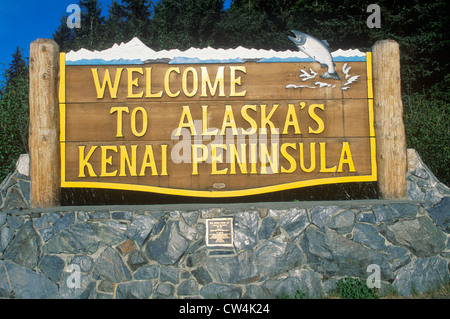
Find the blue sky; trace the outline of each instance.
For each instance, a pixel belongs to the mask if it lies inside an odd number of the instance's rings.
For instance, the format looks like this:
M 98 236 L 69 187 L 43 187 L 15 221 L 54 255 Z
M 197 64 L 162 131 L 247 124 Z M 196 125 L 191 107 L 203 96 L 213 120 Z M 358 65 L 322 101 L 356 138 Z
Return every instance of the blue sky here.
M 29 47 L 31 42 L 38 38 L 52 38 L 53 33 L 60 24 L 61 17 L 65 14 L 68 5 L 78 3 L 78 0 L 0 0 L 0 74 L 3 74 L 4 62 L 6 69 L 11 61 L 11 57 L 17 46 L 23 50 L 24 56 L 29 57 Z M 103 9 L 103 15 L 107 14 L 108 7 L 113 0 L 98 0 Z M 232 0 L 226 0 L 226 7 Z

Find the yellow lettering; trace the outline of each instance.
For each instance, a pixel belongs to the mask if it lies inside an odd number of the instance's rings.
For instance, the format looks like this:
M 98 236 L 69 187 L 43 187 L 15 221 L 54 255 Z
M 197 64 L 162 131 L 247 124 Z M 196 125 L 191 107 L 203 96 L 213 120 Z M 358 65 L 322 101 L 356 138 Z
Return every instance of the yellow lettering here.
M 287 113 L 283 131 L 282 135 L 283 134 L 288 134 L 288 130 L 289 126 L 293 126 L 294 128 L 294 134 L 301 134 L 297 117 L 294 104 L 288 104 L 288 111 Z
M 343 142 L 342 149 L 339 162 L 338 169 L 337 171 L 339 172 L 343 172 L 342 168 L 343 164 L 348 164 L 349 168 L 349 172 L 355 172 L 355 169 L 353 161 L 352 156 L 348 142 Z
M 189 67 L 184 70 L 182 77 L 182 86 L 184 94 L 188 97 L 192 97 L 197 93 L 198 89 L 198 75 L 196 70 L 192 67 Z M 192 89 L 189 93 L 187 86 L 187 83 L 188 73 L 192 73 Z
M 143 74 L 143 69 L 141 68 L 127 68 L 128 78 L 128 93 L 127 98 L 142 98 L 142 97 L 144 93 L 143 91 L 139 93 L 133 93 L 133 86 L 139 87 L 138 81 L 138 78 L 133 79 L 133 72 L 137 72 L 141 74 Z
M 78 146 L 79 150 L 79 173 L 78 177 L 86 177 L 84 172 L 84 168 L 86 167 L 88 168 L 88 172 L 90 177 L 97 177 L 97 176 L 94 171 L 92 166 L 89 162 L 90 159 L 92 155 L 97 148 L 97 146 L 92 146 L 89 151 L 87 155 L 85 157 L 85 146 Z
M 112 98 L 117 98 L 117 93 L 121 76 L 123 69 L 124 68 L 116 68 L 116 70 L 114 84 L 112 84 L 110 74 L 108 69 L 105 69 L 105 72 L 102 85 L 100 85 L 100 82 L 97 68 L 92 68 L 91 71 L 93 75 L 93 78 L 97 93 L 97 98 L 99 99 L 103 99 L 105 92 L 106 86 L 110 87 L 109 88 L 110 96 Z
M 232 128 L 232 133 L 233 135 L 237 135 L 238 134 L 235 120 L 231 105 L 227 105 L 224 107 L 226 107 L 224 115 L 222 127 L 220 135 L 225 135 L 226 128 L 228 127 Z
M 190 111 L 190 107 L 188 106 L 183 106 L 183 110 L 178 126 L 175 136 L 180 136 L 181 134 L 181 130 L 183 127 L 188 128 L 191 130 L 191 135 L 197 135 L 195 128 L 193 119 Z M 187 122 L 184 122 L 186 118 Z
M 260 134 L 267 134 L 267 130 L 266 126 L 269 125 L 272 134 L 276 134 L 278 133 L 278 129 L 276 129 L 273 123 L 270 119 L 273 115 L 277 108 L 278 108 L 279 104 L 274 104 L 271 111 L 270 111 L 269 115 L 266 115 L 266 105 L 261 105 L 261 125 Z
M 198 175 L 198 163 L 202 162 L 207 160 L 208 154 L 207 146 L 202 144 L 193 144 L 192 147 L 192 162 L 193 166 L 192 175 Z M 202 153 L 202 154 L 199 158 L 198 156 L 198 150 L 201 149 Z
M 248 122 L 251 126 L 252 127 L 248 130 L 243 131 L 243 134 L 247 135 L 251 135 L 256 133 L 257 131 L 257 124 L 255 120 L 248 115 L 247 110 L 250 109 L 256 112 L 256 105 L 244 105 L 241 109 L 241 115 L 244 120 Z
M 145 172 L 146 168 L 150 167 L 152 171 L 152 176 L 158 175 L 156 168 L 156 165 L 154 157 L 153 149 L 151 145 L 146 145 L 145 153 L 143 158 L 143 162 L 141 168 L 139 176 L 145 176 Z
M 210 135 L 216 135 L 218 131 L 218 129 L 214 129 L 210 131 L 208 131 L 208 119 L 207 110 L 208 106 L 206 105 L 202 105 L 202 134 L 203 136 Z
M 131 161 L 130 159 L 127 150 L 126 146 L 122 145 L 119 146 L 120 150 L 120 165 L 119 176 L 127 176 L 125 172 L 125 168 L 127 164 L 127 166 L 131 177 L 132 176 L 137 176 L 136 169 L 136 157 L 137 145 L 132 145 L 130 146 L 131 150 Z
M 295 151 L 296 147 L 296 143 L 285 143 L 281 145 L 281 147 L 280 152 L 283 157 L 289 161 L 290 165 L 289 169 L 285 169 L 282 165 L 281 168 L 281 173 L 292 173 L 296 170 L 297 166 L 295 159 L 287 152 L 287 148 L 289 147 L 294 149 Z
M 146 110 L 142 107 L 135 107 L 131 115 L 131 129 L 133 134 L 137 137 L 141 137 L 146 133 L 148 124 L 148 118 Z M 137 131 L 136 126 L 136 114 L 139 110 L 142 114 L 142 128 L 140 132 Z
M 310 143 L 310 166 L 308 169 L 305 167 L 304 154 L 304 145 L 303 143 L 299 143 L 300 149 L 300 166 L 303 171 L 308 173 L 313 171 L 315 168 L 316 164 L 315 149 L 315 144 L 317 143 L 313 142 L 315 143 Z
M 224 89 L 224 66 L 220 66 L 222 67 L 219 67 L 217 72 L 216 77 L 214 84 L 214 86 L 211 85 L 211 81 L 206 67 L 201 67 L 202 78 L 201 89 L 201 97 L 207 97 L 206 89 L 206 85 L 208 85 L 211 96 L 215 96 L 216 91 L 218 86 L 219 86 L 219 96 L 221 97 L 225 96 Z
M 336 170 L 336 166 L 335 166 L 328 168 L 326 166 L 326 149 L 325 151 L 326 143 L 324 142 L 320 142 L 320 159 L 321 167 L 320 172 L 335 172 Z
M 308 113 L 311 118 L 312 119 L 318 124 L 318 128 L 315 130 L 313 130 L 310 126 L 309 129 L 309 133 L 315 134 L 319 134 L 323 132 L 324 130 L 324 123 L 322 119 L 314 112 L 315 108 L 320 108 L 318 109 L 324 110 L 324 105 L 322 104 L 311 104 L 309 108 L 308 109 Z
M 251 167 L 250 174 L 257 174 L 256 166 L 257 160 L 257 144 L 255 143 L 250 143 L 249 145 L 250 149 L 249 156 L 249 161 L 251 165 Z
M 107 172 L 107 164 L 112 166 L 112 156 L 107 157 L 107 152 L 110 151 L 118 152 L 117 146 L 101 146 L 101 172 L 100 176 L 103 177 L 117 176 L 117 170 L 115 170 L 111 172 Z
M 269 154 L 267 146 L 265 143 L 260 143 L 260 147 L 261 169 L 261 174 L 268 174 L 266 173 L 274 174 L 278 173 L 278 164 L 279 160 L 278 149 L 278 143 L 272 143 L 271 146 L 271 151 L 272 155 Z M 267 159 L 270 165 L 270 172 L 267 172 Z
M 246 157 L 246 144 L 241 142 L 240 147 L 241 145 L 240 151 L 241 155 L 240 158 L 239 158 L 236 146 L 235 144 L 230 144 L 230 150 L 229 148 L 230 156 L 230 174 L 235 176 L 236 172 L 236 159 L 239 166 L 240 170 L 242 174 L 247 174 Z M 256 172 L 256 167 L 255 170 Z
M 222 145 L 214 144 L 211 147 L 211 165 L 212 169 L 211 174 L 214 175 L 222 175 L 227 173 L 228 169 L 229 168 L 225 168 L 221 170 L 217 170 L 217 163 L 223 163 L 223 152 L 217 156 L 217 148 L 222 148 L 220 149 L 225 150 L 227 149 L 226 145 Z
M 155 97 L 162 97 L 163 91 L 161 91 L 157 93 L 153 93 L 151 92 L 152 84 L 151 75 L 152 71 L 152 67 L 148 67 L 147 69 L 146 67 L 146 97 L 152 98 Z
M 246 67 L 244 66 L 230 66 L 230 96 L 245 96 L 246 94 L 246 90 L 240 92 L 236 92 L 236 85 L 241 85 L 241 78 L 240 76 L 236 78 L 236 71 L 240 71 L 244 73 L 246 73 Z
M 168 96 L 171 97 L 177 97 L 180 93 L 180 91 L 175 92 L 177 93 L 172 93 L 170 89 L 170 74 L 173 72 L 180 74 L 180 71 L 178 67 L 172 67 L 168 69 L 165 74 L 164 84 L 165 90 Z
M 117 122 L 116 137 L 123 137 L 123 112 L 129 113 L 129 108 L 127 107 L 112 107 L 110 110 L 110 114 L 117 112 Z
M 167 149 L 168 145 L 167 144 L 163 144 L 162 146 L 161 144 L 161 149 L 162 153 L 161 158 L 161 176 L 166 176 L 168 175 L 167 170 Z

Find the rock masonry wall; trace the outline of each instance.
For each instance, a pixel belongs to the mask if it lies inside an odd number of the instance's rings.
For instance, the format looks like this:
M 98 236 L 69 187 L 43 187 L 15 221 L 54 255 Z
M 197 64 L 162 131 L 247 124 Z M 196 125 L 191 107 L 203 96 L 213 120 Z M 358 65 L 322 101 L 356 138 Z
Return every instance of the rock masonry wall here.
M 297 291 L 310 298 L 321 298 L 333 290 L 339 278 L 358 277 L 365 280 L 371 274 L 369 265 L 375 265 L 380 272 L 382 294 L 393 289 L 403 296 L 409 296 L 414 292 L 423 292 L 449 281 L 450 254 L 449 236 L 450 226 L 450 189 L 438 181 L 420 159 L 414 150 L 408 150 L 408 201 L 384 201 L 378 200 L 327 202 L 202 205 L 87 207 L 65 207 L 43 210 L 29 209 L 30 184 L 26 165 L 19 161 L 17 170 L 2 182 L 0 194 L 0 298 L 252 298 L 274 298 L 282 296 L 295 296 Z M 234 227 L 234 246 L 229 248 L 209 247 L 205 246 L 205 220 L 217 217 L 232 217 Z

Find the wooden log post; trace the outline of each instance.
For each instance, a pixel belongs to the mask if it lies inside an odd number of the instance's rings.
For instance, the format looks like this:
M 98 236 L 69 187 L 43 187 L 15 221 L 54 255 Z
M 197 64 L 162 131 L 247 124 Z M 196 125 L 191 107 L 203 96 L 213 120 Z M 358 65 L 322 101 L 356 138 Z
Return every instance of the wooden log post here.
M 377 139 L 377 145 L 376 149 L 377 157 L 378 185 L 380 196 L 384 199 L 406 199 L 406 183 L 407 161 L 406 141 L 405 130 L 403 120 L 403 106 L 401 96 L 400 56 L 398 43 L 392 40 L 383 40 L 375 43 L 372 49 L 373 63 L 374 105 L 374 110 L 375 132 Z
M 60 179 L 59 124 L 58 84 L 59 68 L 59 47 L 57 43 L 49 39 L 37 39 L 31 43 L 30 48 L 29 79 L 29 109 L 30 115 L 29 138 L 30 166 L 31 188 L 31 206 L 35 208 L 54 207 L 60 205 Z

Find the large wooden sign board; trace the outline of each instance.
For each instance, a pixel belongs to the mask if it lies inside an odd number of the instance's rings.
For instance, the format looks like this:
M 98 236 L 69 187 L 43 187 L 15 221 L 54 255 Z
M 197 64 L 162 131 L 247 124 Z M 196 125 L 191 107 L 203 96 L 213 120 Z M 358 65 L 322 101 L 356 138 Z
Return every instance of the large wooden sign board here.
M 187 196 L 210 197 L 230 197 L 251 195 L 322 184 L 373 181 L 377 179 L 372 83 L 371 53 L 367 53 L 364 61 L 337 62 L 335 67 L 341 76 L 341 80 L 322 79 L 319 75 L 324 71 L 318 63 L 263 63 L 251 62 L 231 64 L 173 64 L 161 63 L 134 65 L 66 65 L 63 52 L 60 59 L 60 83 L 59 87 L 60 121 L 61 187 L 102 188 L 132 190 Z

